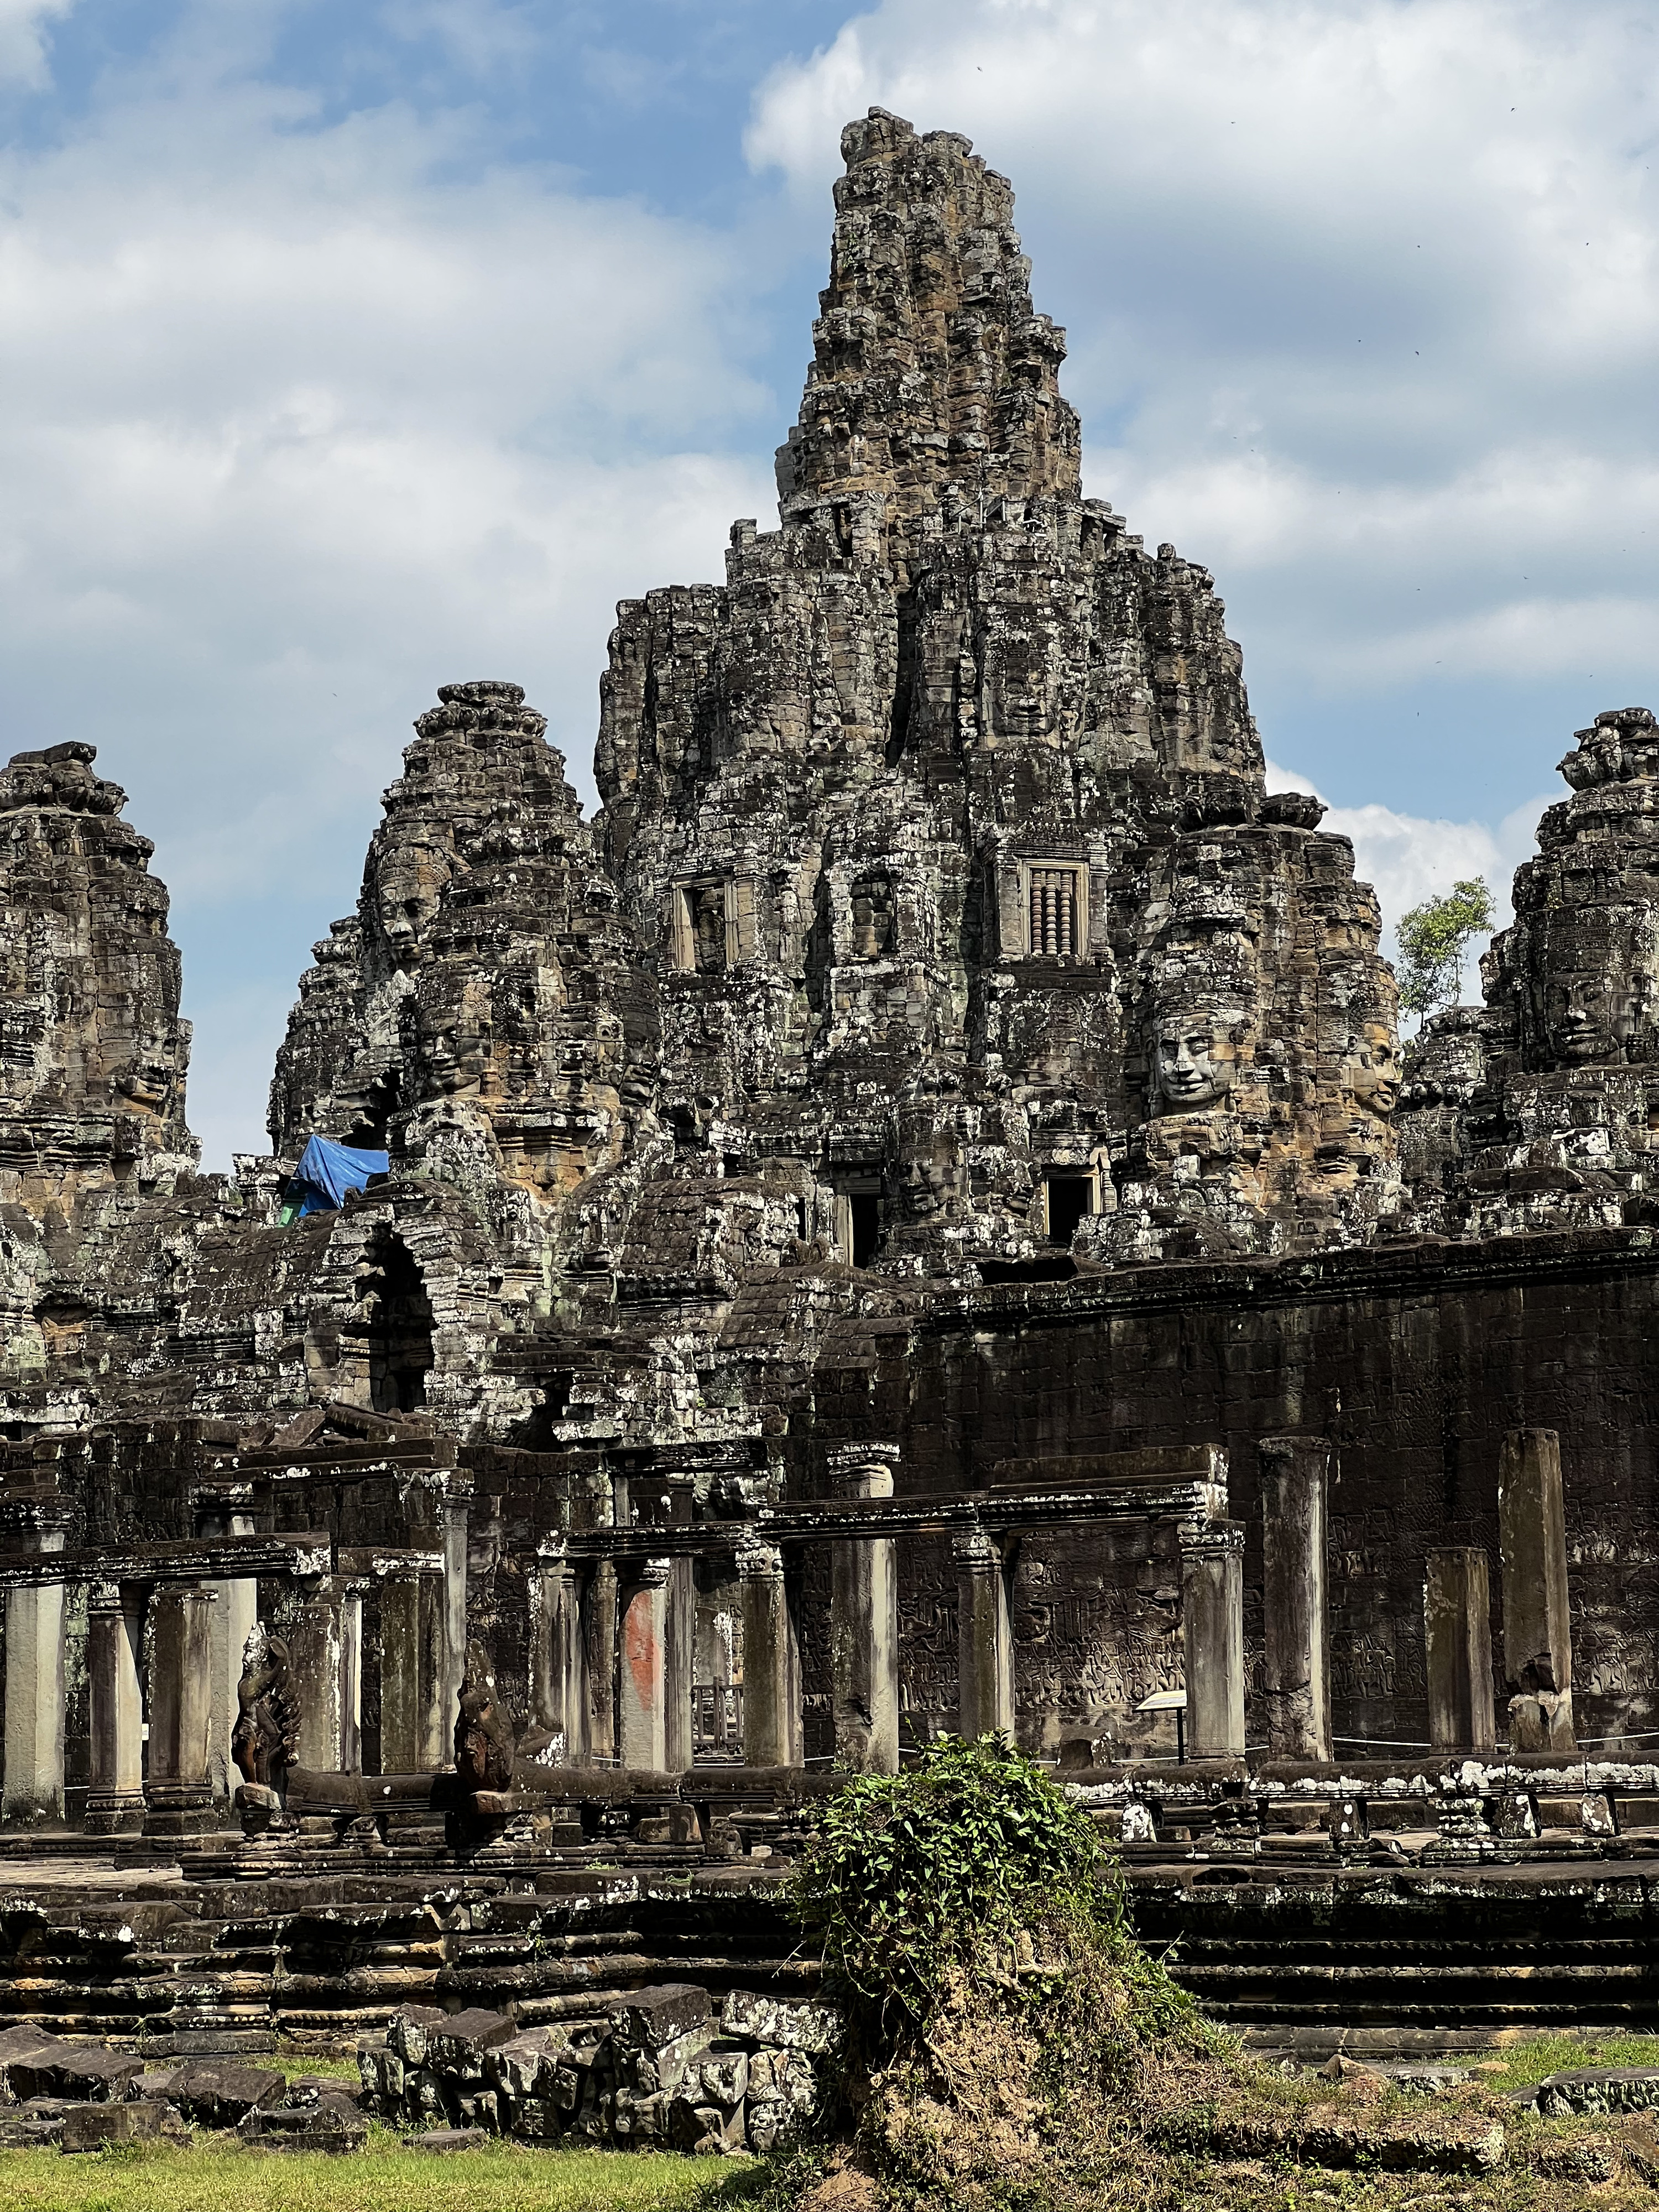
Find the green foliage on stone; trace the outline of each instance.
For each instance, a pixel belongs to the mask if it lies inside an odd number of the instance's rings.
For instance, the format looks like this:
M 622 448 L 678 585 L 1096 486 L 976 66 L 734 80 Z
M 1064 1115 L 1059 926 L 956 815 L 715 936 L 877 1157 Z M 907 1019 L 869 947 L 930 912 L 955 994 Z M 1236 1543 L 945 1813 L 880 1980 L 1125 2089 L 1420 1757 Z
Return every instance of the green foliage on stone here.
M 1401 1009 L 1423 1019 L 1456 1002 L 1465 954 L 1473 939 L 1491 928 L 1495 917 L 1490 889 L 1480 878 L 1457 880 L 1449 894 L 1425 900 L 1403 916 L 1398 928 L 1399 957 L 1397 969 Z
M 946 1971 L 1000 1948 L 1037 1911 L 1074 1913 L 1104 1930 L 1122 1926 L 1123 1892 L 1119 1867 L 1087 1813 L 1003 1737 L 938 1739 L 909 1772 L 857 1777 L 829 1804 L 815 1845 L 796 1870 L 793 1902 L 802 1925 L 821 1942 L 831 1987 L 875 2010 L 889 2034 L 921 2026 L 933 2008 Z

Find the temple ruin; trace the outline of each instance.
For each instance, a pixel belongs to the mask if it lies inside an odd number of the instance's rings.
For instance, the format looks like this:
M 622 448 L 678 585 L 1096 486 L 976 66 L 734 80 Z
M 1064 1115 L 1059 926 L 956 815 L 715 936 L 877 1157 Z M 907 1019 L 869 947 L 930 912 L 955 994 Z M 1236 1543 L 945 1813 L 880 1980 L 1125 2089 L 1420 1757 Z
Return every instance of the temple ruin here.
M 112 2033 L 235 2036 L 293 2022 L 385 2022 L 352 1944 L 384 1942 L 386 1914 L 450 1932 L 422 1990 L 504 2001 L 432 1898 L 465 1875 L 480 1896 L 566 1900 L 586 1869 L 637 1870 L 616 1988 L 708 1954 L 715 2002 L 788 1978 L 783 1936 L 736 1940 L 833 1778 L 945 1730 L 1004 1729 L 1058 1763 L 1122 1834 L 1147 1923 L 1194 1943 L 1194 1984 L 1249 2012 L 1194 1869 L 1382 1867 L 1477 1882 L 1492 1863 L 1659 1856 L 1659 730 L 1645 708 L 1596 720 L 1516 881 L 1515 919 L 1486 962 L 1485 1000 L 1429 1024 L 1402 1059 L 1377 903 L 1322 806 L 1265 787 L 1262 750 L 1210 573 L 1083 494 L 1062 332 L 1036 311 L 1006 181 L 949 131 L 923 135 L 881 110 L 849 126 L 829 274 L 798 424 L 777 457 L 778 526 L 738 520 L 720 584 L 677 585 L 623 603 L 602 683 L 596 771 L 603 805 L 585 821 L 541 715 L 505 680 L 446 684 L 385 798 L 355 908 L 302 977 L 270 1093 L 270 1154 L 201 1173 L 185 1113 L 189 1038 L 153 851 L 78 738 L 19 753 L 0 776 L 0 1586 L 5 1590 L 1 1853 L 166 1862 L 200 1902 L 197 1996 L 128 1964 L 119 1995 L 42 1906 L 67 1946 L 51 2021 Z M 388 1157 L 342 1206 L 284 1219 L 284 1192 L 309 1136 Z M 288 1976 L 232 1969 L 227 1899 L 289 1928 Z M 364 1934 L 292 1966 L 321 1892 Z M 651 1883 L 665 1866 L 706 1884 L 696 1912 Z

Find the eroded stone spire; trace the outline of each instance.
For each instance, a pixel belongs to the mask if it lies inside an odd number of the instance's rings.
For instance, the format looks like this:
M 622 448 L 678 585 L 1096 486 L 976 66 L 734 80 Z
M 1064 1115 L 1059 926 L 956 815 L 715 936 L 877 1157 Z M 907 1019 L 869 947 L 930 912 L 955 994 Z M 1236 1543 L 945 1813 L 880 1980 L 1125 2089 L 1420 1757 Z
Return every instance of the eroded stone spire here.
M 19 1201 L 34 1216 L 65 1215 L 82 1192 L 119 1184 L 149 1187 L 195 1166 L 199 1151 L 186 1126 L 185 1094 L 191 1028 L 179 1017 L 180 957 L 167 933 L 168 892 L 148 870 L 154 846 L 120 817 L 126 793 L 94 772 L 94 746 L 76 740 L 14 756 L 0 780 L 0 1201 Z

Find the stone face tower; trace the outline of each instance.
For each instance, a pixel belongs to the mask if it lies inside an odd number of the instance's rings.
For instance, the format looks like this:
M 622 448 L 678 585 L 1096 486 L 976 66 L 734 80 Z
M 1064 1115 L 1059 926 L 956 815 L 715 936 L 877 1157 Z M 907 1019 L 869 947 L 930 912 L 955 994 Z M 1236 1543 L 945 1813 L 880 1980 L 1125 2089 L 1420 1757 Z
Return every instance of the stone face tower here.
M 558 755 L 544 743 L 545 721 L 515 684 L 479 681 L 442 686 L 438 707 L 422 715 L 369 850 L 358 908 L 318 945 L 280 1053 L 271 1093 L 270 1130 L 278 1153 L 294 1154 L 314 1129 L 374 1149 L 392 1146 L 400 1163 L 475 1191 L 504 1183 L 551 1205 L 617 1155 L 623 1132 L 623 1085 L 632 1054 L 651 1051 L 650 999 L 629 982 L 630 943 Z
M 122 1185 L 137 1194 L 195 1167 L 199 1152 L 185 1121 L 190 1025 L 179 1018 L 180 959 L 167 933 L 168 892 L 147 868 L 154 847 L 120 817 L 126 794 L 94 773 L 94 747 L 73 741 L 15 756 L 0 775 L 0 1197 L 49 1227 L 67 1222 L 82 1195 Z
M 963 140 L 876 112 L 845 132 L 832 258 L 800 419 L 779 455 L 780 529 L 734 526 L 725 586 L 668 589 L 623 605 L 611 643 L 598 759 L 606 854 L 662 995 L 665 1095 L 687 1172 L 793 1157 L 825 1177 L 842 1256 L 854 1257 L 854 1200 L 878 1205 L 887 1262 L 909 1273 L 1030 1261 L 1036 1243 L 1061 1242 L 1105 1260 L 1196 1249 L 1268 1249 L 1358 1234 L 1390 1204 L 1394 1009 L 1371 895 L 1353 886 L 1350 848 L 1317 834 L 1312 801 L 1263 803 L 1262 754 L 1210 575 L 1164 546 L 1150 556 L 1105 503 L 1080 496 L 1078 418 L 1057 388 L 1065 334 L 1033 309 L 1008 186 Z M 1171 1024 L 1228 1063 L 1226 1073 L 1184 1091 L 1153 1066 Z

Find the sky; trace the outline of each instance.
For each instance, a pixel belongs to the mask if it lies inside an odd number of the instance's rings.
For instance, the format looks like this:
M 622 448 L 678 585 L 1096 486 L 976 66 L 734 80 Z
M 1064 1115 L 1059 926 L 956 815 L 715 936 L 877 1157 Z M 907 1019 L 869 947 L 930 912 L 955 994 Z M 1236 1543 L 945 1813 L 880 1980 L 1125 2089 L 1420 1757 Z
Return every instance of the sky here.
M 771 454 L 795 415 L 828 246 L 840 126 L 873 103 L 968 136 L 1014 183 L 1037 304 L 1070 331 L 1064 387 L 1085 417 L 1085 488 L 1216 573 L 1278 787 L 1317 788 L 1393 920 L 1459 876 L 1486 875 L 1502 907 L 1574 732 L 1603 708 L 1659 702 L 1659 0 L 0 0 L 0 755 L 73 737 L 92 740 L 170 887 L 196 1037 L 190 1112 L 210 1166 L 260 1149 L 271 1060 L 312 941 L 354 902 L 364 849 L 413 721 L 443 682 L 489 675 L 523 683 L 589 801 L 598 682 L 615 602 L 659 584 L 717 579 L 731 520 L 773 514 Z

